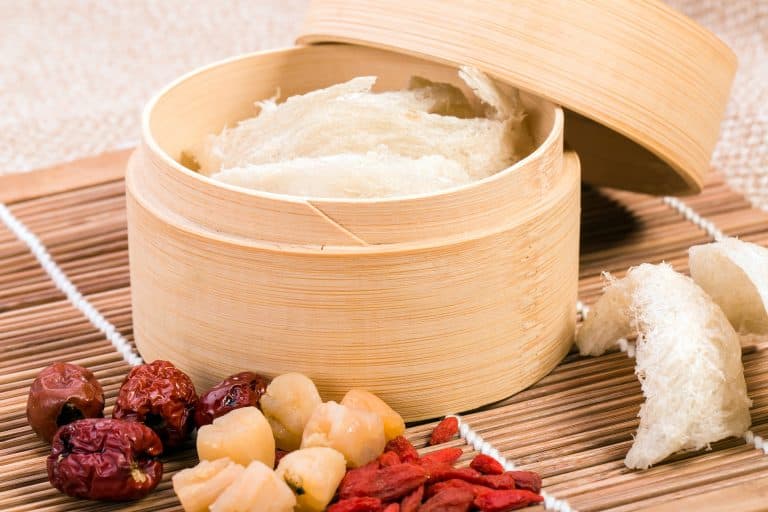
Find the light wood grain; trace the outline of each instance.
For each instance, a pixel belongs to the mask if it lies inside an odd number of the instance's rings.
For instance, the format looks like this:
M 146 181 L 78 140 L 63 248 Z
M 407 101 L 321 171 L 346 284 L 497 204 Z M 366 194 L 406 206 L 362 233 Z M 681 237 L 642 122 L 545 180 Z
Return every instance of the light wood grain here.
M 204 388 L 235 370 L 248 368 L 271 375 L 300 370 L 314 379 L 325 399 L 339 399 L 350 386 L 362 387 L 377 393 L 410 421 L 483 406 L 522 389 L 550 371 L 570 348 L 575 321 L 579 220 L 579 162 L 573 153 L 563 159 L 563 111 L 528 94 L 523 98 L 538 149 L 522 161 L 488 179 L 445 192 L 403 198 L 359 200 L 311 200 L 228 187 L 183 168 L 172 159 L 209 134 L 250 114 L 253 101 L 270 96 L 279 86 L 285 95 L 303 92 L 361 75 L 377 74 L 381 88 L 403 87 L 413 74 L 458 83 L 456 68 L 385 51 L 344 45 L 328 45 L 262 53 L 211 66 L 176 82 L 147 108 L 143 145 L 130 162 L 127 178 L 130 257 L 136 343 L 146 359 L 171 359 Z M 210 90 L 227 90 L 227 95 L 211 96 Z M 459 374 L 465 383 L 460 390 L 454 385 Z
M 659 194 L 689 194 L 700 190 L 719 131 L 736 66 L 735 54 L 712 34 L 657 0 L 475 0 L 445 1 L 312 0 L 299 43 L 342 42 L 384 48 L 454 63 L 475 65 L 493 75 L 572 110 L 566 124 L 566 140 L 582 158 L 584 179 L 591 183 Z

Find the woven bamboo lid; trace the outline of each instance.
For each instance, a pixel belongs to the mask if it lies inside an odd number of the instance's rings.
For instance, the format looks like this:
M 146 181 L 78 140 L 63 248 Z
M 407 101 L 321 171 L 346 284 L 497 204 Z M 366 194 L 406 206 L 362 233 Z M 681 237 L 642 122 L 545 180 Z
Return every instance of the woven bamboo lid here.
M 580 154 L 585 182 L 657 194 L 689 194 L 699 192 L 715 145 L 737 63 L 733 52 L 712 34 L 684 16 L 656 0 L 312 0 L 299 43 L 342 42 L 379 47 L 453 63 L 473 65 L 501 79 L 560 104 L 570 110 L 566 118 L 566 142 Z

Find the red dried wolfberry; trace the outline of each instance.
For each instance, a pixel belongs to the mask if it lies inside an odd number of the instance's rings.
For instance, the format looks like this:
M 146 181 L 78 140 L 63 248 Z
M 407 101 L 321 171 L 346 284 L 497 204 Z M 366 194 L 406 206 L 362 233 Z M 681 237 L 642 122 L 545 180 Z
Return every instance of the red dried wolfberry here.
M 505 473 L 508 474 L 515 480 L 515 487 L 519 489 L 526 489 L 536 493 L 540 492 L 542 483 L 540 475 L 534 472 L 528 471 L 509 471 Z
M 392 451 L 386 451 L 379 456 L 378 460 L 380 467 L 386 467 L 396 465 L 401 463 L 400 458 L 396 452 Z
M 352 497 L 354 498 L 344 499 L 330 506 L 326 510 L 326 512 L 381 512 L 383 508 L 381 500 L 369 497 Z
M 474 484 L 485 485 L 484 476 L 478 472 L 470 468 L 454 468 L 448 464 L 438 463 L 423 465 L 427 472 L 428 482 L 431 483 L 453 479 L 460 479 Z
M 428 499 L 424 504 L 419 507 L 418 512 L 467 512 L 473 504 L 474 497 L 474 493 L 471 489 L 461 488 L 447 488 Z
M 407 495 L 425 482 L 427 478 L 425 469 L 414 464 L 404 463 L 387 467 L 371 471 L 356 472 L 350 470 L 340 484 L 338 491 L 339 497 L 343 499 L 354 497 L 375 497 L 387 502 L 399 499 Z
M 500 462 L 485 454 L 479 454 L 474 457 L 470 464 L 470 467 L 486 475 L 496 475 L 504 473 L 504 469 Z
M 275 452 L 275 457 L 274 468 L 278 468 L 277 467 L 281 459 L 285 456 L 290 452 L 278 449 L 276 449 Z
M 504 512 L 526 507 L 529 505 L 542 502 L 543 498 L 539 495 L 526 490 L 514 489 L 516 490 L 496 490 L 481 496 L 474 499 L 474 505 L 483 512 Z
M 472 490 L 475 496 L 476 497 L 493 491 L 494 490 L 482 485 L 470 483 L 464 480 L 456 479 L 450 479 L 428 486 L 425 491 L 425 495 L 429 497 L 433 496 L 439 492 L 449 488 L 463 488 Z
M 402 463 L 403 462 L 413 462 L 419 459 L 419 454 L 413 445 L 403 436 L 398 436 L 388 442 L 385 448 L 385 451 L 391 451 L 397 453 Z
M 419 507 L 421 504 L 425 491 L 425 487 L 422 485 L 415 490 L 401 501 L 401 506 L 400 508 L 401 512 L 417 512 Z
M 429 445 L 435 445 L 447 442 L 454 438 L 458 433 L 459 429 L 457 417 L 446 417 L 435 427 L 431 435 Z
M 516 489 L 516 480 L 512 477 L 510 473 L 504 473 L 499 475 L 484 475 L 482 478 L 485 486 L 495 489 Z
M 463 449 L 456 447 L 451 448 L 445 448 L 432 452 L 426 454 L 421 457 L 420 462 L 429 463 L 436 463 L 453 464 L 460 458 L 463 453 Z
M 391 503 L 384 508 L 383 512 L 400 512 L 400 507 L 399 503 Z
M 472 484 L 469 483 L 463 480 L 455 479 L 450 479 L 432 484 L 427 486 L 425 490 L 425 496 L 429 498 L 440 492 L 450 488 L 459 488 L 468 489 L 472 490 Z

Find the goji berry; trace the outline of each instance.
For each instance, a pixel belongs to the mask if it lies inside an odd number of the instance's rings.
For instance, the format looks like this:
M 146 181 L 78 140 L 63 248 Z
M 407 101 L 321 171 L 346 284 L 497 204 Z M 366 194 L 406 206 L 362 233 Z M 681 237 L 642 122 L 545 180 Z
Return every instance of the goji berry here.
M 290 452 L 278 449 L 275 450 L 275 455 L 274 468 L 278 468 L 277 467 L 281 459 Z
M 428 481 L 431 483 L 453 479 L 460 479 L 474 484 L 485 485 L 484 476 L 478 472 L 470 468 L 454 468 L 449 465 L 440 463 L 424 465 L 427 475 Z
M 445 448 L 426 454 L 421 457 L 420 462 L 430 463 L 435 462 L 447 464 L 453 464 L 460 458 L 463 453 L 462 449 L 457 447 Z
M 415 490 L 401 501 L 400 512 L 417 512 L 421 504 L 424 495 L 425 489 L 423 485 Z
M 425 496 L 429 498 L 442 491 L 451 488 L 455 488 L 472 489 L 472 484 L 469 483 L 463 480 L 455 479 L 450 479 L 432 484 L 427 486 L 425 490 Z
M 527 489 L 537 494 L 541 489 L 541 485 L 542 483 L 540 475 L 534 472 L 528 471 L 509 471 L 507 472 L 515 481 L 515 487 L 519 489 Z
M 372 471 L 357 472 L 349 471 L 340 484 L 338 491 L 340 498 L 344 499 L 354 497 L 374 497 L 385 501 L 393 501 L 404 497 L 423 484 L 427 478 L 425 469 L 414 464 L 404 463 L 386 467 Z
M 435 445 L 447 442 L 454 438 L 458 433 L 459 429 L 458 425 L 458 421 L 456 417 L 445 417 L 434 429 L 430 438 L 429 445 Z
M 384 508 L 383 512 L 400 512 L 400 507 L 399 503 L 391 503 Z
M 413 445 L 403 436 L 398 436 L 388 442 L 385 448 L 385 451 L 391 451 L 397 453 L 402 463 L 403 462 L 413 462 L 419 459 L 419 454 Z
M 470 467 L 486 475 L 496 475 L 504 473 L 504 469 L 500 462 L 485 454 L 479 454 L 474 457 L 470 464 Z
M 471 489 L 461 488 L 447 488 L 428 499 L 424 504 L 419 507 L 418 512 L 467 512 L 473 504 L 474 494 Z
M 381 512 L 383 508 L 381 500 L 376 498 L 368 497 L 354 497 L 352 498 L 344 499 L 328 507 L 326 512 Z
M 539 495 L 526 490 L 518 489 L 513 490 L 496 490 L 475 498 L 474 503 L 475 507 L 479 508 L 481 512 L 504 512 L 525 507 L 529 505 L 542 502 L 543 498 Z
M 456 479 L 450 479 L 427 486 L 424 494 L 428 497 L 431 497 L 444 490 L 450 488 L 463 488 L 472 490 L 475 496 L 476 497 L 493 491 L 493 489 L 477 484 L 473 484 L 464 480 Z
M 396 452 L 392 451 L 386 451 L 381 455 L 379 456 L 378 460 L 380 467 L 386 467 L 396 465 L 401 463 L 400 458 Z
M 498 475 L 484 475 L 482 478 L 485 486 L 495 489 L 515 489 L 517 483 L 515 479 L 514 479 L 509 472 Z

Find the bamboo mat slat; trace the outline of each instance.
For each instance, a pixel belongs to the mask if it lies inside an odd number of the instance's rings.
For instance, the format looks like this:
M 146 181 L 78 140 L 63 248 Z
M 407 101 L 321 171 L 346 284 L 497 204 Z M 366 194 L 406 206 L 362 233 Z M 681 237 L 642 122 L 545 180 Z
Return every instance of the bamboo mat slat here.
M 503 401 L 464 416 L 471 428 L 518 466 L 541 472 L 546 490 L 578 511 L 715 510 L 713 504 L 731 503 L 734 510 L 764 510 L 768 505 L 768 455 L 739 439 L 722 440 L 707 450 L 677 455 L 645 472 L 629 471 L 622 462 L 638 424 L 637 413 L 643 400 L 631 360 L 619 352 L 596 358 L 581 358 L 572 353 L 550 374 L 530 388 Z M 100 332 L 62 295 L 22 242 L 0 226 L 0 509 L 9 511 L 120 510 L 180 510 L 169 483 L 173 473 L 196 462 L 191 446 L 167 457 L 166 474 L 158 490 L 141 502 L 124 504 L 95 503 L 68 498 L 50 488 L 44 468 L 48 447 L 36 438 L 25 422 L 26 390 L 39 369 L 59 359 L 89 366 L 104 385 L 109 413 L 119 386 L 129 367 Z M 122 168 L 127 154 L 123 152 L 0 181 L 0 199 L 41 240 L 72 282 L 129 342 L 133 343 Z M 685 272 L 688 246 L 711 241 L 710 236 L 661 199 L 632 193 L 583 187 L 580 299 L 590 305 L 601 295 L 603 270 L 622 276 L 628 267 L 643 262 L 667 261 Z M 754 209 L 717 176 L 711 176 L 702 194 L 683 201 L 726 233 L 768 246 L 768 214 Z M 768 345 L 745 347 L 743 359 L 753 405 L 753 432 L 768 437 Z M 408 437 L 418 446 L 423 446 L 434 422 L 408 428 Z M 460 463 L 466 464 L 476 452 L 459 439 L 452 443 L 466 449 Z

